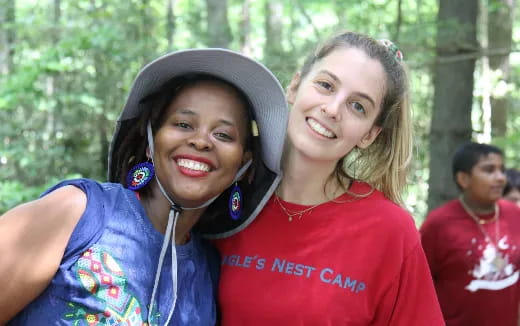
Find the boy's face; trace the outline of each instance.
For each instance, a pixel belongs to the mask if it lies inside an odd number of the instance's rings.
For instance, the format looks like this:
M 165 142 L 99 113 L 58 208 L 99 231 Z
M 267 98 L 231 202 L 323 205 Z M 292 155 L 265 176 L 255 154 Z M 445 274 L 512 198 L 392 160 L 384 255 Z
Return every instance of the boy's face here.
M 506 182 L 506 177 L 504 173 L 504 164 L 502 155 L 491 153 L 490 154 L 481 156 L 477 164 L 472 168 L 471 173 L 459 172 L 457 176 L 459 184 L 463 190 L 465 196 L 469 197 L 474 201 L 483 204 L 492 204 L 501 198 Z

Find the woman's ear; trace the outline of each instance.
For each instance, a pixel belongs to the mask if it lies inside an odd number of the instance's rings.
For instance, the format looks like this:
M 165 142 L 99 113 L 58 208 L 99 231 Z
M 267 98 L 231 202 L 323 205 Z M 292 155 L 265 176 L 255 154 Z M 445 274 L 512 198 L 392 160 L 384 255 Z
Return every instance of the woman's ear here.
M 288 103 L 292 105 L 294 103 L 296 96 L 297 91 L 301 81 L 301 75 L 298 71 L 293 77 L 287 89 L 286 94 L 286 98 Z
M 252 159 L 252 152 L 248 150 L 247 149 L 244 153 L 242 160 L 242 166 L 248 162 L 248 161 Z
M 364 137 L 358 142 L 357 147 L 364 149 L 371 145 L 375 140 L 381 131 L 383 129 L 379 126 L 374 125 Z

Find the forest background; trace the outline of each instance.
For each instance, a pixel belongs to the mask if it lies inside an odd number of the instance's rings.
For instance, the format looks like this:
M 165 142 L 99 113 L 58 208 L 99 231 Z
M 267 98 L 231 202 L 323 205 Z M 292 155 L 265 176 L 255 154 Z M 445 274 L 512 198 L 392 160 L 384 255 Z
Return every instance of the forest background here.
M 0 213 L 22 202 L 36 198 L 44 189 L 64 178 L 85 177 L 106 181 L 107 152 L 115 123 L 134 77 L 145 63 L 172 50 L 196 47 L 223 47 L 240 51 L 261 61 L 271 69 L 285 87 L 314 44 L 341 30 L 352 30 L 392 40 L 402 49 L 410 74 L 415 130 L 415 153 L 405 197 L 407 206 L 419 226 L 428 210 L 455 196 L 457 192 L 451 178 L 450 158 L 457 146 L 469 140 L 493 143 L 505 149 L 508 166 L 520 168 L 520 23 L 515 17 L 516 0 L 243 0 L 0 0 Z

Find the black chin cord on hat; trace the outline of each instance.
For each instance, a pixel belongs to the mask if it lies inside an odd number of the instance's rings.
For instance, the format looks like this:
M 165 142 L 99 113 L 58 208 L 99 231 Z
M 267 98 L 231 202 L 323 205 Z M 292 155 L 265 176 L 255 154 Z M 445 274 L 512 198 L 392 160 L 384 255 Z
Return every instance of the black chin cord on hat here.
M 157 172 L 155 178 L 161 192 L 171 205 L 168 217 L 168 220 L 165 237 L 162 245 L 152 293 L 152 295 L 148 309 L 148 322 L 151 323 L 153 304 L 159 283 L 162 267 L 170 239 L 171 237 L 172 249 L 172 272 L 173 302 L 165 324 L 168 325 L 173 315 L 177 299 L 177 258 L 175 246 L 175 231 L 178 218 L 183 210 L 191 210 L 205 207 L 211 204 L 220 194 L 210 199 L 201 205 L 196 207 L 182 207 L 176 204 L 165 191 L 160 181 Z M 154 146 L 152 130 L 150 121 L 148 121 L 147 128 L 147 137 L 152 163 L 154 163 Z M 241 167 L 231 184 L 235 183 L 245 172 L 252 162 L 252 160 L 250 160 Z

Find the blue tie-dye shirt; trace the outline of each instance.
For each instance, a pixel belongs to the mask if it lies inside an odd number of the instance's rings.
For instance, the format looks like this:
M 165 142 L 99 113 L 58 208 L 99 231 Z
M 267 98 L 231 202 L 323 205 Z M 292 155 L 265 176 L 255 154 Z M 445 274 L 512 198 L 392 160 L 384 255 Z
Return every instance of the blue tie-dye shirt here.
M 164 236 L 155 230 L 134 193 L 117 184 L 107 183 L 102 184 L 86 179 L 63 181 L 50 189 L 46 193 L 67 185 L 74 185 L 85 192 L 88 200 L 86 209 L 74 230 L 68 244 L 59 269 L 47 289 L 12 320 L 8 325 L 144 325 L 164 325 L 172 304 L 171 245 L 166 254 L 152 313 L 152 320 L 147 320 L 148 312 L 160 251 Z M 178 286 L 176 307 L 170 325 L 214 325 L 216 320 L 216 280 L 219 268 L 215 250 L 193 233 L 191 239 L 186 245 L 176 246 L 178 266 Z

